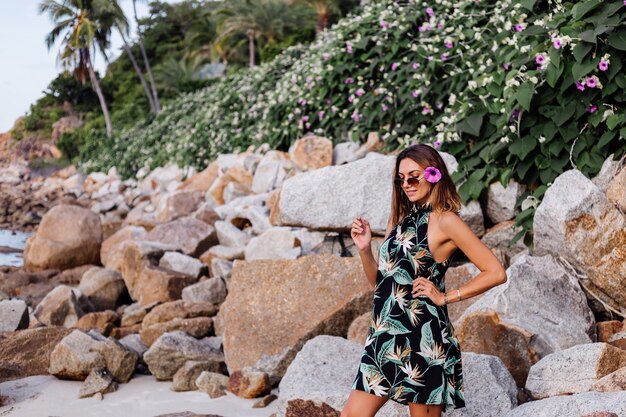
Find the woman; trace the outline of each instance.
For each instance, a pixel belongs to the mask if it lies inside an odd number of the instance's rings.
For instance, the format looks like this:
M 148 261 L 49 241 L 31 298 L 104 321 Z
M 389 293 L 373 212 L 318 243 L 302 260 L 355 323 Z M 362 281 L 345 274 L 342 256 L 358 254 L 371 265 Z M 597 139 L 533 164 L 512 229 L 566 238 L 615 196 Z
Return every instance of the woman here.
M 460 347 L 448 315 L 447 304 L 473 297 L 505 282 L 507 278 L 503 267 L 494 255 L 459 217 L 460 198 L 439 153 L 429 145 L 417 144 L 404 149 L 397 157 L 394 171 L 391 215 L 387 226 L 386 237 L 379 250 L 378 262 L 374 259 L 371 249 L 371 229 L 368 221 L 360 217 L 354 218 L 351 235 L 358 249 L 367 278 L 375 290 L 373 311 L 364 350 L 349 398 L 340 417 L 372 417 L 390 399 L 409 406 L 411 417 L 440 417 L 442 411 L 465 406 L 462 367 Z M 482 271 L 476 277 L 459 288 L 445 291 L 444 274 L 457 247 Z

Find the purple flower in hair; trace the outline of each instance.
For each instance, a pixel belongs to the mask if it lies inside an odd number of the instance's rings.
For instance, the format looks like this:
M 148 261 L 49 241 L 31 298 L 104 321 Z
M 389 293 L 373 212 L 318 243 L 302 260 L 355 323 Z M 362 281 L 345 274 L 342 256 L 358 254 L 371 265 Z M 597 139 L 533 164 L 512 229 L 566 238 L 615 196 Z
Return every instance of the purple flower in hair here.
M 440 180 L 442 176 L 440 171 L 435 167 L 431 166 L 430 166 L 425 169 L 424 173 L 424 177 L 428 182 L 432 183 L 436 183 Z

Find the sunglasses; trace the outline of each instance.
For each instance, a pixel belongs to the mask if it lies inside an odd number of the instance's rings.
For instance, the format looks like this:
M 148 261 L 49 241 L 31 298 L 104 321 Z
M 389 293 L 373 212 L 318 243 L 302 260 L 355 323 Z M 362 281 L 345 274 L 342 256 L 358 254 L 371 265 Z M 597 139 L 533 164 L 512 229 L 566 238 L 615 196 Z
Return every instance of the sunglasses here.
M 394 184 L 399 187 L 402 187 L 405 181 L 407 182 L 409 186 L 418 186 L 420 182 L 423 179 L 418 176 L 410 176 L 412 177 L 402 178 L 398 177 L 394 178 Z

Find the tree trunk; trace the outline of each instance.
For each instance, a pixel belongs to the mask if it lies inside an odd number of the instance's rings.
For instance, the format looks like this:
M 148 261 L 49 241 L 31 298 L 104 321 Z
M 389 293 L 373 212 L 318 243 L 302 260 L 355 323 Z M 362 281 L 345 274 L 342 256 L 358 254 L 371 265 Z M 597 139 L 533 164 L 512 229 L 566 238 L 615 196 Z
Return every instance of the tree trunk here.
M 254 67 L 254 57 L 255 53 L 254 40 L 254 30 L 250 29 L 249 29 L 247 33 L 248 34 L 249 42 L 249 66 L 250 68 Z
M 160 112 L 160 102 L 159 98 L 151 68 L 145 49 L 143 42 L 143 38 L 137 14 L 136 7 L 136 0 L 133 0 L 133 8 L 134 16 L 137 26 L 138 41 L 142 55 L 143 60 L 145 65 L 152 92 L 152 96 L 154 101 L 154 106 L 157 114 Z
M 318 13 L 318 16 L 316 24 L 316 33 L 319 33 L 323 31 L 328 25 L 329 20 L 329 16 L 328 12 L 320 12 L 322 13 Z
M 140 68 L 124 35 L 122 31 L 118 27 L 118 30 L 122 38 L 123 42 L 124 49 L 129 57 L 144 89 L 146 95 L 148 99 L 151 110 L 151 112 L 156 113 L 156 109 L 152 94 L 147 84 Z
M 107 131 L 108 137 L 112 136 L 112 128 L 109 111 L 103 94 L 98 80 L 92 65 L 88 50 L 84 49 L 80 52 L 84 54 L 84 58 L 87 65 L 88 70 L 92 87 L 96 93 L 98 97 L 102 110 L 105 119 L 105 123 Z

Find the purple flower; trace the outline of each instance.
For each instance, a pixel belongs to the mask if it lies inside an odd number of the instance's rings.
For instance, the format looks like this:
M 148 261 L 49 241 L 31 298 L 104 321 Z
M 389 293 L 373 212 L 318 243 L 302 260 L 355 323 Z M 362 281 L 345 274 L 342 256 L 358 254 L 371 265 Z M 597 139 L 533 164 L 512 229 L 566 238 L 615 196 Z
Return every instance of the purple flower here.
M 361 119 L 362 115 L 357 112 L 359 111 L 355 110 L 352 114 L 351 117 L 355 122 L 357 122 Z
M 394 62 L 393 64 L 392 62 L 391 69 L 393 71 L 395 71 L 400 64 L 396 62 Z
M 323 111 L 319 111 L 318 113 L 318 117 L 321 121 L 324 118 L 325 112 Z
M 419 68 L 420 66 L 420 64 L 418 63 L 414 63 L 416 62 L 412 63 L 412 68 L 415 69 Z
M 575 83 L 577 89 L 581 91 L 584 91 L 585 90 L 585 86 L 584 83 L 578 82 Z
M 411 93 L 414 98 L 417 98 L 420 94 L 421 93 L 417 90 L 413 90 L 412 93 Z
M 503 66 L 504 69 L 508 71 L 510 68 L 510 64 L 508 63 L 504 63 Z
M 545 60 L 545 55 L 541 54 L 538 54 L 535 59 L 535 61 L 538 65 L 542 65 L 544 64 L 546 59 Z
M 381 105 L 382 109 L 384 112 L 388 110 L 388 106 L 386 104 L 382 103 Z
M 350 84 L 354 83 L 354 79 L 350 77 L 348 78 L 343 82 L 346 84 Z
M 434 143 L 434 147 L 437 148 L 439 148 L 441 146 L 441 142 L 438 140 L 437 139 Z
M 519 24 L 519 23 L 515 25 L 514 24 L 514 28 L 516 32 L 520 32 L 524 30 L 524 28 L 525 28 L 523 24 Z
M 365 91 L 364 90 L 360 88 L 360 90 L 359 88 L 356 92 L 356 95 L 360 97 L 361 96 L 365 94 Z
M 447 59 L 447 54 L 443 53 L 445 54 L 441 54 L 441 59 L 442 61 L 446 61 Z
M 557 38 L 553 40 L 553 45 L 555 49 L 560 49 L 561 47 L 561 40 Z
M 353 102 L 354 98 L 353 94 L 352 96 L 351 94 L 348 98 L 348 100 L 351 104 Z
M 432 113 L 432 108 L 431 108 L 427 105 L 425 106 L 424 106 L 422 110 L 422 114 L 425 115 L 431 113 Z
M 329 59 L 329 54 L 325 53 L 322 54 L 322 58 L 325 62 L 326 61 Z
M 588 107 L 587 110 L 589 113 L 593 113 L 597 110 L 597 106 L 596 105 L 592 105 Z
M 590 88 L 595 88 L 597 84 L 597 79 L 594 77 L 588 77 L 586 81 L 586 86 Z
M 331 104 L 331 100 L 327 98 L 327 99 L 324 100 L 325 104 Z
M 346 51 L 348 54 L 352 54 L 353 50 L 352 52 L 352 44 L 350 42 L 346 42 Z
M 453 43 L 449 41 L 445 43 L 445 46 L 449 49 L 453 47 Z
M 384 29 L 386 29 L 388 25 L 386 21 L 385 20 L 381 20 L 380 23 L 381 27 Z
M 510 119 L 508 120 L 513 121 L 514 121 L 518 119 L 520 112 L 518 109 L 513 109 L 511 113 Z
M 598 63 L 598 68 L 602 71 L 606 71 L 608 68 L 609 63 L 603 60 L 600 60 L 599 65 Z
M 313 88 L 315 85 L 315 84 L 316 83 L 312 82 L 307 85 L 307 86 L 309 90 Z
M 301 120 L 304 122 L 308 122 L 309 118 L 308 116 L 302 116 Z
M 431 17 L 435 16 L 434 15 L 434 12 L 432 8 L 428 7 L 426 10 L 427 14 Z
M 442 24 L 441 22 L 437 24 L 437 28 L 440 29 L 444 28 L 443 27 L 443 22 Z
M 442 176 L 440 171 L 435 167 L 431 166 L 430 166 L 425 169 L 424 173 L 424 177 L 428 182 L 432 183 L 436 183 L 440 180 Z

